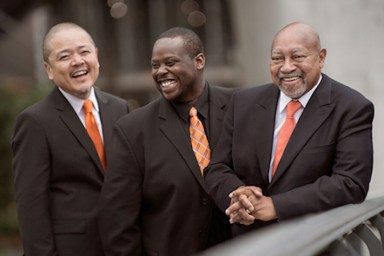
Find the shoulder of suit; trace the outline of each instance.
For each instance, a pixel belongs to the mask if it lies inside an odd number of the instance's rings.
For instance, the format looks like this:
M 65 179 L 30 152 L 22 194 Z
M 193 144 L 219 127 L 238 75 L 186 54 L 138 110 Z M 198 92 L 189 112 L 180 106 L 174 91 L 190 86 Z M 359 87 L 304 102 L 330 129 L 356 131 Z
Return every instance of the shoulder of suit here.
M 259 85 L 242 88 L 241 88 L 235 92 L 235 97 L 250 98 L 261 96 L 261 97 L 270 96 L 274 96 L 279 93 L 279 90 L 276 85 L 275 85 L 271 83 L 267 84 Z
M 235 92 L 235 91 L 239 89 L 238 88 L 234 88 L 218 86 L 209 85 L 210 91 L 214 93 L 220 93 L 228 95 L 230 95 Z
M 232 96 L 238 89 L 239 88 L 232 88 L 216 86 L 209 86 L 210 90 L 209 88 L 210 95 L 212 95 L 214 96 L 210 98 L 215 100 L 219 105 L 224 104 L 229 101 Z
M 127 101 L 126 100 L 122 98 L 107 92 L 102 91 L 98 89 L 96 89 L 95 92 L 98 97 L 104 97 L 106 99 L 111 100 L 113 101 L 122 103 L 127 104 Z
M 323 74 L 324 83 L 326 86 L 330 86 L 330 88 L 332 92 L 332 98 L 338 103 L 345 102 L 341 104 L 357 104 L 370 103 L 372 102 L 368 99 L 360 92 L 355 89 L 335 80 Z
M 38 101 L 30 105 L 23 110 L 22 110 L 20 114 L 29 113 L 29 114 L 44 115 L 49 112 L 54 112 L 55 108 L 57 105 L 63 103 L 61 102 L 66 102 L 64 96 L 54 89 L 53 91 Z
M 163 99 L 160 96 L 159 98 L 144 105 L 138 108 L 132 110 L 129 114 L 122 118 L 122 122 L 129 122 L 136 123 L 141 121 L 139 120 L 144 120 L 148 121 L 149 120 L 153 117 L 158 115 L 160 104 L 162 104 Z

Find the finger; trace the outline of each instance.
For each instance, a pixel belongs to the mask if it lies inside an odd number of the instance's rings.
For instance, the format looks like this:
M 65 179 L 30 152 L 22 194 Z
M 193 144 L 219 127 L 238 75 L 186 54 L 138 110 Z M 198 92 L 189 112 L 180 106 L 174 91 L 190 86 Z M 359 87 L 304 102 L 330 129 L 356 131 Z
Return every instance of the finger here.
M 232 199 L 237 197 L 243 193 L 243 190 L 242 189 L 238 189 L 234 191 L 233 191 L 229 194 L 229 198 L 230 198 Z
M 255 218 L 251 215 L 248 214 L 245 209 L 240 209 L 240 210 L 235 213 L 237 214 L 233 214 L 230 219 L 230 222 L 231 224 L 236 223 L 253 223 L 253 222 Z
M 249 198 L 245 195 L 240 195 L 238 199 L 242 206 L 250 212 L 252 212 L 254 209 L 254 207 Z
M 229 194 L 229 197 L 232 198 L 240 196 L 242 194 L 246 194 L 250 192 L 248 186 L 240 186 Z
M 246 226 L 250 225 L 254 223 L 254 221 L 245 221 L 243 220 L 239 222 L 241 224 Z
M 258 198 L 262 197 L 263 195 L 261 189 L 257 187 L 252 187 L 250 188 L 254 195 Z
M 241 219 L 247 221 L 253 221 L 254 219 L 254 218 L 247 210 L 243 208 L 244 209 L 241 209 L 237 212 L 237 216 Z
M 225 211 L 226 215 L 228 215 L 228 216 L 234 213 L 235 212 L 236 212 L 243 207 L 241 203 L 239 202 L 235 202 L 231 204 Z

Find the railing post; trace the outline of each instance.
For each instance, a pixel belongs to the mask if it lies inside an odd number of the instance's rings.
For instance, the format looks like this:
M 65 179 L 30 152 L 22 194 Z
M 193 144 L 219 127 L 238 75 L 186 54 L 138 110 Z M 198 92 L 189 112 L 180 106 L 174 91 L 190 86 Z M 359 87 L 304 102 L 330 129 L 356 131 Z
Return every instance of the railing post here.
M 380 235 L 381 239 L 381 244 L 384 251 L 384 243 L 383 245 L 384 237 L 384 225 L 383 216 L 382 218 L 381 214 L 379 214 L 370 219 L 371 223 L 376 227 Z

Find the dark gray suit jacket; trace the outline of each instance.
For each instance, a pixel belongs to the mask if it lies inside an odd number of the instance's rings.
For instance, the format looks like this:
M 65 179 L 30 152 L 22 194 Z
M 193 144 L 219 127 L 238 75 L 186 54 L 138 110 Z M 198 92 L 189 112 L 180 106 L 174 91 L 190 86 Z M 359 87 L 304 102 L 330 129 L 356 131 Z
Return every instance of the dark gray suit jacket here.
M 12 141 L 14 180 L 19 221 L 24 251 L 25 255 L 31 256 L 36 255 L 40 256 L 49 255 L 71 256 L 84 255 L 94 256 L 103 255 L 96 223 L 97 204 L 104 176 L 104 172 L 93 143 L 75 112 L 69 103 L 56 87 L 51 94 L 41 101 L 22 112 L 15 121 Z M 96 97 L 99 104 L 106 155 L 109 156 L 111 137 L 114 123 L 121 117 L 129 112 L 127 102 L 109 94 L 95 90 Z
M 227 195 L 241 185 L 252 185 L 260 187 L 264 195 L 271 196 L 280 221 L 308 213 L 321 211 L 346 204 L 362 202 L 367 193 L 371 176 L 373 160 L 372 133 L 372 124 L 374 113 L 373 104 L 356 91 L 334 80 L 323 74 L 323 79 L 313 94 L 302 114 L 289 141 L 273 179 L 269 182 L 268 175 L 272 149 L 276 108 L 279 95 L 279 89 L 272 84 L 246 89 L 236 94 L 227 114 L 224 124 L 222 136 L 213 155 L 211 163 L 206 169 L 206 180 L 207 188 L 217 204 L 223 210 L 228 207 L 230 202 Z M 267 223 L 256 222 L 253 226 L 247 228 L 242 225 L 243 230 L 256 228 Z
M 99 220 L 103 244 L 107 255 L 163 255 L 172 256 L 189 255 L 228 238 L 229 226 L 227 217 L 216 208 L 204 187 L 204 181 L 195 158 L 189 138 L 180 123 L 179 117 L 170 102 L 162 98 L 134 111 L 120 120 L 117 124 L 114 132 L 112 153 L 109 158 L 110 170 L 107 174 L 101 194 Z M 216 87 L 209 87 L 209 109 L 210 145 L 213 152 L 220 135 L 222 124 L 227 105 L 233 90 Z

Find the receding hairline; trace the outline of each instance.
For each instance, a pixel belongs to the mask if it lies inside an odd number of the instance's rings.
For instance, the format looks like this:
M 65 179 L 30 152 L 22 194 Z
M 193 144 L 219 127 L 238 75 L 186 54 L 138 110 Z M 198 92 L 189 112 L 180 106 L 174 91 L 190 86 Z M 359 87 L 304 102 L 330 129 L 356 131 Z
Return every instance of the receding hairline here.
M 288 31 L 300 31 L 303 33 L 305 33 L 309 40 L 313 41 L 319 51 L 321 48 L 321 44 L 320 37 L 318 33 L 313 27 L 306 23 L 302 22 L 293 22 L 285 26 L 276 33 L 274 37 L 272 42 L 271 47 L 272 48 L 278 36 Z
M 84 28 L 77 24 L 69 22 L 64 22 L 55 25 L 49 29 L 45 36 L 43 40 L 43 60 L 48 63 L 48 59 L 51 52 L 52 51 L 49 46 L 50 46 L 49 42 L 56 34 L 66 30 L 78 30 L 82 31 L 86 34 L 87 34 L 89 38 L 91 43 L 95 46 L 94 40 L 91 36 Z

